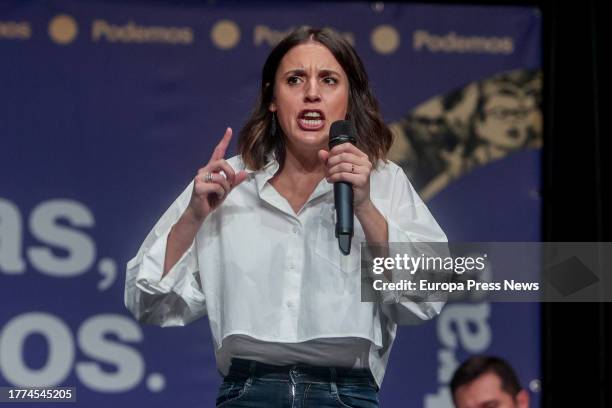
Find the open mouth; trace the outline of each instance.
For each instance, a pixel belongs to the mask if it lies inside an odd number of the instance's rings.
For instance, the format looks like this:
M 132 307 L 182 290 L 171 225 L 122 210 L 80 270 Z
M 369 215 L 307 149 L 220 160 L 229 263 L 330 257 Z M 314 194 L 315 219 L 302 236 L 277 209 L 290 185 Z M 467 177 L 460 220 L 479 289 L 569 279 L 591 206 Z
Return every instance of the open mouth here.
M 325 123 L 325 117 L 322 111 L 318 110 L 304 110 L 299 113 L 298 119 L 298 125 L 302 130 L 313 131 L 319 130 L 323 128 Z

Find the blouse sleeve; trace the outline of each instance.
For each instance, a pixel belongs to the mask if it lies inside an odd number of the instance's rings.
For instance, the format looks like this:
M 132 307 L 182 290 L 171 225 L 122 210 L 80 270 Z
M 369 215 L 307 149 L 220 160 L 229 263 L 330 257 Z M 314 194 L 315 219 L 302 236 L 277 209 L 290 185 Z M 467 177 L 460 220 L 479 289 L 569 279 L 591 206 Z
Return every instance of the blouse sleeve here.
M 403 171 L 399 166 L 395 166 L 392 185 L 390 212 L 385 216 L 388 227 L 388 243 L 395 243 L 408 242 L 415 243 L 447 242 L 446 236 L 426 206 L 416 192 Z M 440 301 L 398 301 L 398 292 L 383 293 L 383 312 L 398 324 L 417 324 L 437 316 L 440 312 L 444 303 Z M 392 295 L 396 299 L 389 299 Z
M 180 217 L 189 203 L 193 186 L 193 181 L 187 187 L 157 222 L 145 239 L 135 257 L 128 262 L 126 272 L 126 280 L 124 296 L 125 305 L 140 322 L 162 326 L 183 326 L 206 314 L 206 304 L 200 281 L 196 251 L 197 245 L 197 238 L 168 273 L 162 279 L 167 241 L 170 230 Z

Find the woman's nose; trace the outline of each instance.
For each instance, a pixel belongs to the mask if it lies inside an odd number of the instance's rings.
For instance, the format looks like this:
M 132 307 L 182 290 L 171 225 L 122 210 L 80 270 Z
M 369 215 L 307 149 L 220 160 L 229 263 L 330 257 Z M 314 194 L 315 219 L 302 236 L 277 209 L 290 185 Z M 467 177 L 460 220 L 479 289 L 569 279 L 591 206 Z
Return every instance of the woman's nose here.
M 314 80 L 309 80 L 306 85 L 305 90 L 304 98 L 306 102 L 316 102 L 320 101 L 320 91 L 318 83 Z

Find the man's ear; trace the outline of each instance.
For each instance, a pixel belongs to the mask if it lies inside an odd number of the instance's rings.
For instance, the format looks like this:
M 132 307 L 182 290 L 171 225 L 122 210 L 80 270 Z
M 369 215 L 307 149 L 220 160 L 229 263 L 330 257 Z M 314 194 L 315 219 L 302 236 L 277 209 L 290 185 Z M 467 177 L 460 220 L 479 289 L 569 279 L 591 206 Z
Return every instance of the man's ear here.
M 529 408 L 529 396 L 528 392 L 524 389 L 522 389 L 516 396 L 515 398 L 517 403 L 518 408 Z

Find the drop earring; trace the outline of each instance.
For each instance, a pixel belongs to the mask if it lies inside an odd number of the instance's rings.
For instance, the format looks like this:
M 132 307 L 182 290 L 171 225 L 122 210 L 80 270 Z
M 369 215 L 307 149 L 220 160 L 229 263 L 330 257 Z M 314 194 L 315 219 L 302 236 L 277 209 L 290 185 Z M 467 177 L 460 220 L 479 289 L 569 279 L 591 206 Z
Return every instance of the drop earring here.
M 272 112 L 272 119 L 270 127 L 270 133 L 273 138 L 276 134 L 276 119 L 275 112 Z

